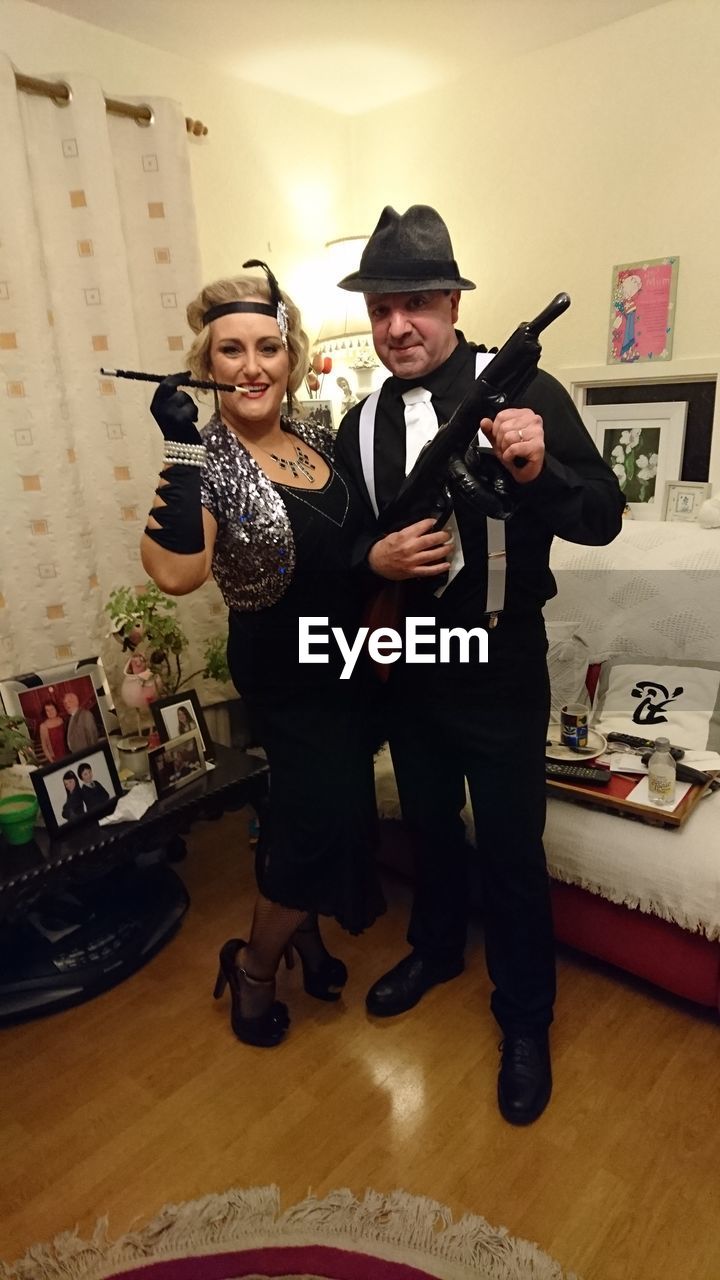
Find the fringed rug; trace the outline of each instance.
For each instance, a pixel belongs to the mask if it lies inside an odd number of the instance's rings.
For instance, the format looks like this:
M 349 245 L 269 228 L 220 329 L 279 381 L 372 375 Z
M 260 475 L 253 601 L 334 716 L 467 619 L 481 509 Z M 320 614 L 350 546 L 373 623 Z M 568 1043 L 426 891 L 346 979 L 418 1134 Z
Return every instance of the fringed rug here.
M 98 1223 L 91 1240 L 82 1241 L 76 1233 L 65 1233 L 49 1244 L 35 1246 L 15 1265 L 0 1264 L 1 1280 L 203 1280 L 428 1280 L 579 1280 L 532 1243 L 510 1236 L 504 1228 L 493 1228 L 482 1217 L 466 1215 L 454 1223 L 450 1211 L 437 1202 L 398 1191 L 385 1195 L 369 1190 L 361 1202 L 348 1190 L 337 1190 L 320 1199 L 311 1196 L 289 1209 L 281 1210 L 278 1188 L 271 1186 L 234 1190 L 178 1205 L 166 1205 L 151 1223 L 112 1242 L 108 1238 L 106 1219 Z

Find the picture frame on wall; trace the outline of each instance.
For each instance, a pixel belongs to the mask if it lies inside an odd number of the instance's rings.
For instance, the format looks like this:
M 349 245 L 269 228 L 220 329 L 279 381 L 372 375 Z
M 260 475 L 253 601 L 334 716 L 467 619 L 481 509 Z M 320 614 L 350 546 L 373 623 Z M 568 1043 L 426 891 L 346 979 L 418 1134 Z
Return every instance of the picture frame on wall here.
M 672 355 L 675 309 L 679 261 L 677 256 L 616 265 L 612 270 L 611 304 L 609 326 L 607 364 L 632 363 L 669 360 Z
M 101 658 L 94 656 L 89 658 L 0 680 L 0 697 L 5 714 L 23 717 L 36 759 L 40 766 L 59 763 L 78 751 L 89 748 L 121 731 L 119 722 Z
M 196 690 L 190 689 L 161 698 L 150 704 L 150 709 L 162 744 L 196 729 L 200 734 L 205 760 L 214 760 L 214 751 L 213 744 Z
M 676 522 L 696 522 L 702 505 L 712 494 L 712 484 L 705 482 L 677 481 L 670 481 L 665 484 L 662 520 Z
M 114 809 L 117 799 L 124 794 L 108 739 L 66 757 L 61 761 L 51 763 L 32 771 L 30 776 L 46 826 L 51 837 L 60 837 L 84 822 L 96 820 Z
M 586 406 L 583 411 L 583 419 L 601 455 L 615 473 L 634 519 L 663 520 L 665 483 L 678 481 L 681 475 L 687 413 L 687 403 L 683 401 L 668 402 L 600 405 Z
M 202 743 L 198 729 L 168 740 L 157 747 L 149 751 L 148 756 L 151 776 L 159 800 L 174 793 L 179 789 L 201 777 L 206 770 L 206 765 Z
M 335 429 L 333 405 L 332 401 L 328 399 L 311 399 L 297 401 L 301 419 L 308 424 L 323 427 L 331 430 Z

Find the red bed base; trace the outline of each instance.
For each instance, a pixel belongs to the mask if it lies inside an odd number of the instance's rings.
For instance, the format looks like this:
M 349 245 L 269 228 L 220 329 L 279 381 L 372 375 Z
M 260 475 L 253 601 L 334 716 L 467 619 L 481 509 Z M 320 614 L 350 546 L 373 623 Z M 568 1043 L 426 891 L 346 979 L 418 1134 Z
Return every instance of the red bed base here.
M 551 886 L 555 934 L 558 941 L 614 965 L 691 1001 L 720 1010 L 720 944 L 654 916 L 616 904 L 575 886 L 553 881 Z

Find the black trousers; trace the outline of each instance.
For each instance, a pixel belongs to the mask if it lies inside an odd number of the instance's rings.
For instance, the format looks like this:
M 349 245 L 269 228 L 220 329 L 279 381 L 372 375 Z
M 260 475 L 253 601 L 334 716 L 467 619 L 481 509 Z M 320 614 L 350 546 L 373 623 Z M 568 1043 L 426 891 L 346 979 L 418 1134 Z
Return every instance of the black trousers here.
M 413 833 L 416 852 L 415 893 L 408 935 L 411 946 L 421 954 L 441 962 L 461 958 L 465 946 L 468 917 L 468 848 L 460 812 L 465 802 L 465 779 L 472 803 L 483 898 L 486 962 L 494 989 L 490 1007 L 504 1032 L 544 1029 L 551 1023 L 555 990 L 555 958 L 549 887 L 542 837 L 545 819 L 544 749 L 549 715 L 549 687 L 544 626 L 540 617 L 525 620 L 504 619 L 489 635 L 489 661 L 481 665 L 404 667 L 393 673 L 390 701 L 390 744 L 404 820 Z

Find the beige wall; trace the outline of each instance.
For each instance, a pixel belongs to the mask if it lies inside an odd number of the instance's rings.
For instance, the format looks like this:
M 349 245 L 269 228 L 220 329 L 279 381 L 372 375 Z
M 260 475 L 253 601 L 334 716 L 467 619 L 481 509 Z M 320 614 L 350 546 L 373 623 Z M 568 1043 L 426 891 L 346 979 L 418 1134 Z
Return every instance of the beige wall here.
M 464 296 L 461 321 L 470 337 L 497 342 L 561 288 L 572 294 L 573 307 L 545 337 L 545 363 L 570 385 L 576 368 L 585 378 L 604 378 L 611 270 L 615 263 L 677 254 L 680 262 L 673 361 L 660 372 L 682 376 L 720 370 L 720 255 L 716 247 L 720 186 L 717 140 L 720 135 L 720 0 L 676 0 L 491 71 L 478 59 L 478 75 L 353 120 L 210 74 L 188 62 L 19 0 L 0 0 L 0 44 L 23 71 L 39 73 L 74 68 L 96 74 L 109 94 L 152 92 L 180 98 L 186 114 L 202 118 L 211 128 L 207 140 L 190 143 L 204 272 L 211 277 L 236 268 L 246 254 L 266 255 L 301 304 L 312 333 L 323 312 L 316 271 L 325 239 L 371 231 L 384 204 L 434 203 L 450 224 L 460 269 L 478 282 L 478 291 Z M 711 476 L 720 494 L 720 428 L 717 417 Z M 646 364 L 619 369 L 621 377 L 648 376 Z
M 411 110 L 379 111 L 360 120 L 355 147 L 358 171 L 372 174 L 372 183 L 359 189 L 359 219 L 372 227 L 383 204 L 433 203 L 450 224 L 460 269 L 478 283 L 477 293 L 464 295 L 460 319 L 469 336 L 496 342 L 562 288 L 571 294 L 574 306 L 545 336 L 545 363 L 570 384 L 574 367 L 604 378 L 612 265 L 674 254 L 680 259 L 673 361 L 654 369 L 681 375 L 720 370 L 720 165 L 717 158 L 720 133 L 720 3 L 716 0 L 674 0 L 637 16 L 523 58 L 489 76 L 479 58 L 477 78 L 459 80 L 452 93 L 438 91 L 413 100 Z M 711 478 L 720 494 L 720 431 L 717 413 Z M 623 378 L 649 375 L 647 363 L 620 369 Z
M 489 79 L 480 59 L 477 79 L 459 81 L 452 94 L 436 92 L 414 100 L 412 110 L 394 112 L 390 130 L 387 111 L 364 117 L 358 138 L 360 171 L 373 172 L 372 186 L 364 189 L 364 218 L 372 224 L 382 203 L 426 202 L 437 205 L 450 223 L 461 268 L 479 283 L 478 293 L 463 302 L 472 327 L 499 338 L 513 321 L 563 287 L 574 296 L 573 309 L 547 346 L 566 365 L 604 364 L 611 269 L 614 263 L 678 254 L 680 261 L 675 357 L 696 356 L 720 351 L 718 307 L 720 256 L 717 246 L 720 199 L 718 64 L 720 52 L 720 4 L 715 0 L 676 0 L 622 22 L 521 59 Z M 391 132 L 393 152 L 386 145 Z

